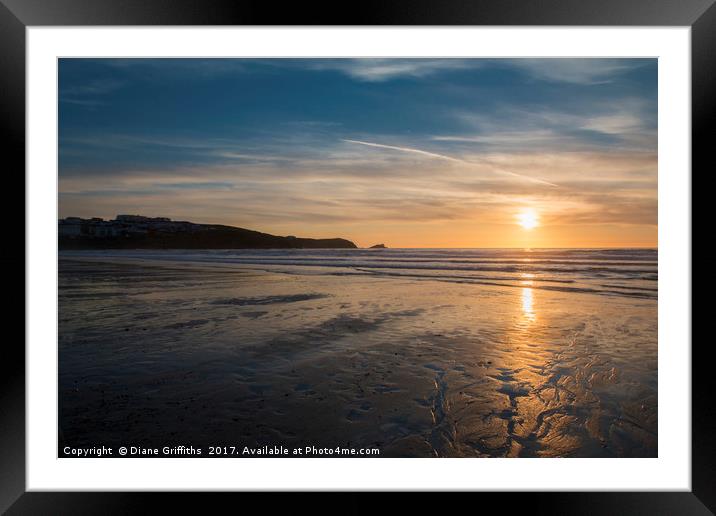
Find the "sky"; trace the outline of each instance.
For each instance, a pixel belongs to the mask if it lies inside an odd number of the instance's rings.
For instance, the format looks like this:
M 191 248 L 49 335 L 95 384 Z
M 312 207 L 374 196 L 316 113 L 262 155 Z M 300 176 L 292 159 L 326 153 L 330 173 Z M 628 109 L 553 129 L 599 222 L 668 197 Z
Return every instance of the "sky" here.
M 59 216 L 114 218 L 118 214 L 136 214 L 242 227 L 274 234 L 319 238 L 344 237 L 363 247 L 379 243 L 392 247 L 657 247 L 657 59 L 75 59 L 59 60 Z

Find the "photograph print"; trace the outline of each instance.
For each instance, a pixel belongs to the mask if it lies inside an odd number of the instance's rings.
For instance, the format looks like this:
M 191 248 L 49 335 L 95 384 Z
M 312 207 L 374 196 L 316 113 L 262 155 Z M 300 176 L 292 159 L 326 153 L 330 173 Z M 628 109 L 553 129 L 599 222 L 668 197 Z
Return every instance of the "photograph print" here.
M 58 457 L 309 458 L 658 457 L 657 59 L 257 58 L 58 59 Z

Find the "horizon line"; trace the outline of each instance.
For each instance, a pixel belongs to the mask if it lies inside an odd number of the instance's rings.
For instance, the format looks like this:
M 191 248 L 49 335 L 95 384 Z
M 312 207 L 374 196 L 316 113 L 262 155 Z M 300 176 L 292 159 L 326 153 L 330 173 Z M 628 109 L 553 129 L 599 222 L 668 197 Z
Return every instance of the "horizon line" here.
M 658 246 L 652 246 L 648 245 L 642 246 L 631 245 L 631 246 L 578 246 L 529 247 L 522 246 L 504 247 L 491 247 L 487 246 L 469 247 L 387 247 L 384 249 L 493 249 L 497 250 L 514 249 L 532 250 L 557 249 L 585 249 L 589 250 L 600 249 L 658 249 Z M 358 247 L 354 249 L 369 249 L 372 247 Z

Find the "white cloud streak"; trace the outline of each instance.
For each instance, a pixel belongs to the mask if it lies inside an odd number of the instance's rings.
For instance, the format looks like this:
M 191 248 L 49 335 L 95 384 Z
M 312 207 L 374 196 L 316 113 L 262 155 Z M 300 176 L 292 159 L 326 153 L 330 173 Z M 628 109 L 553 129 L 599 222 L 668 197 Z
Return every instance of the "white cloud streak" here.
M 559 58 L 542 58 L 540 59 L 523 59 L 509 60 L 508 64 L 524 71 L 538 79 L 554 82 L 562 82 L 583 85 L 603 84 L 610 82 L 617 76 L 634 68 L 634 64 L 624 59 L 589 59 L 581 58 L 577 59 Z
M 453 162 L 464 163 L 463 160 L 440 154 L 413 148 L 395 146 L 349 139 L 342 139 L 342 141 L 361 145 L 405 152 L 410 152 L 434 158 L 447 160 Z
M 337 70 L 356 80 L 364 82 L 382 82 L 402 77 L 412 77 L 416 78 L 425 77 L 439 72 L 471 68 L 475 69 L 481 66 L 480 60 L 452 59 L 448 58 L 432 59 L 409 58 L 405 59 L 383 58 L 362 58 L 358 59 L 341 59 L 319 60 L 312 67 L 316 70 Z
M 404 152 L 408 152 L 422 155 L 433 158 L 447 160 L 453 162 L 470 165 L 476 165 L 478 163 L 441 154 L 435 153 L 413 148 L 394 146 L 357 140 L 343 139 L 342 141 L 355 144 Z M 559 185 L 540 179 L 527 176 L 502 169 L 483 159 L 482 164 L 490 165 L 494 171 L 524 180 L 554 187 L 558 187 Z

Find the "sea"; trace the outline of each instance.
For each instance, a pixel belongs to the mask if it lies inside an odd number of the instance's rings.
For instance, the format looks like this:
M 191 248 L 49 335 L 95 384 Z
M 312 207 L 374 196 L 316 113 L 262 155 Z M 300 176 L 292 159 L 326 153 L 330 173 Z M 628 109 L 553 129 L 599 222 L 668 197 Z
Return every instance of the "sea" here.
M 172 250 L 64 251 L 61 255 L 142 260 L 254 266 L 258 269 L 292 274 L 367 275 L 501 286 L 522 287 L 528 285 L 536 289 L 656 299 L 658 290 L 658 250 L 653 248 L 615 249 L 287 249 L 265 250 Z

